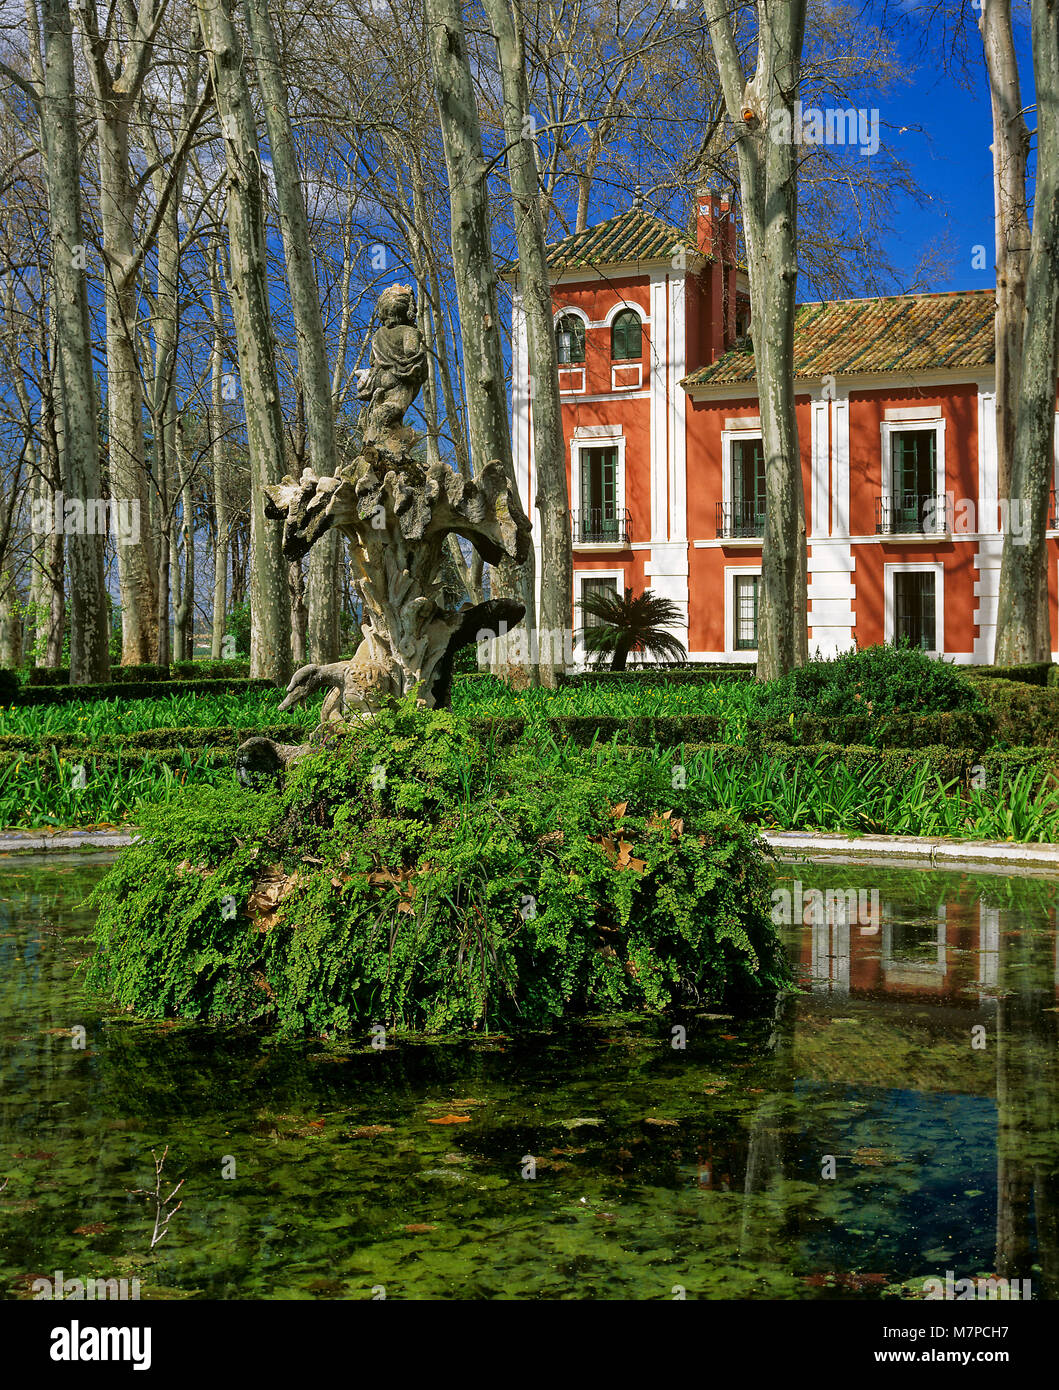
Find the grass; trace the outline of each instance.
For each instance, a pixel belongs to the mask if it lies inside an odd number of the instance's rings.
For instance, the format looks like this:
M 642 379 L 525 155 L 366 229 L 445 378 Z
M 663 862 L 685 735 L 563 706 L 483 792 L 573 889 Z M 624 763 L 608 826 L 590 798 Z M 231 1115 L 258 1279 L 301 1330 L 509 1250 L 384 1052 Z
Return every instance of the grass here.
M 749 769 L 732 767 L 710 750 L 691 752 L 645 748 L 622 756 L 638 756 L 666 769 L 683 762 L 686 778 L 706 782 L 715 805 L 762 827 L 1059 843 L 1059 790 L 1037 790 L 1039 780 L 1030 769 L 980 791 L 944 782 L 924 768 L 893 785 L 881 769 L 852 772 L 840 762 L 791 765 L 763 755 Z M 77 786 L 77 760 L 46 744 L 73 733 L 88 736 L 171 728 L 258 727 L 307 723 L 305 707 L 280 715 L 278 692 L 264 690 L 208 696 L 189 694 L 135 702 L 89 701 L 61 706 L 0 710 L 0 732 L 41 738 L 51 759 L 15 758 L 0 770 L 0 824 L 8 827 L 113 824 L 134 820 L 141 803 L 167 801 L 178 786 L 190 783 L 218 784 L 232 777 L 231 752 L 225 748 L 185 751 L 178 760 L 141 755 L 127 761 L 85 759 L 85 787 Z M 763 716 L 769 691 L 751 682 L 673 686 L 614 682 L 607 685 L 517 692 L 490 677 L 455 682 L 453 704 L 456 713 L 480 717 L 522 716 L 543 759 L 614 757 L 609 747 L 577 751 L 557 746 L 540 724 L 550 716 L 714 715 L 723 719 L 722 741 L 737 744 L 745 740 L 748 719 Z
M 685 685 L 646 685 L 641 682 L 608 682 L 606 686 L 567 687 L 556 690 L 538 688 L 515 692 L 498 679 L 490 676 L 453 684 L 453 708 L 456 713 L 477 717 L 520 716 L 529 722 L 567 715 L 586 717 L 631 716 L 682 716 L 715 715 L 724 719 L 723 740 L 740 743 L 746 735 L 748 718 L 762 717 L 767 701 L 766 688 L 752 682 Z
M 139 732 L 160 728 L 211 728 L 219 726 L 249 727 L 257 724 L 306 723 L 306 705 L 281 714 L 277 708 L 281 694 L 269 689 L 211 695 L 175 694 L 160 698 L 134 701 L 108 700 L 88 700 L 50 706 L 0 709 L 0 733 L 35 736 L 43 738 L 73 733 L 95 736 L 119 732 Z

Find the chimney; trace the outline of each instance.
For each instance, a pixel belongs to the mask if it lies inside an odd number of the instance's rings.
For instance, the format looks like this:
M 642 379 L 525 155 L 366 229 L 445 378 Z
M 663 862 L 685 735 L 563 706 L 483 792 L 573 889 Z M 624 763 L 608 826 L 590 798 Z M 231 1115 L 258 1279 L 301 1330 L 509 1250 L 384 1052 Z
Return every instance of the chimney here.
M 736 313 L 736 266 L 737 260 L 735 215 L 728 196 L 707 185 L 696 194 L 696 237 L 698 248 L 708 263 L 702 272 L 707 294 L 707 316 L 705 338 L 706 360 L 712 362 L 735 341 Z

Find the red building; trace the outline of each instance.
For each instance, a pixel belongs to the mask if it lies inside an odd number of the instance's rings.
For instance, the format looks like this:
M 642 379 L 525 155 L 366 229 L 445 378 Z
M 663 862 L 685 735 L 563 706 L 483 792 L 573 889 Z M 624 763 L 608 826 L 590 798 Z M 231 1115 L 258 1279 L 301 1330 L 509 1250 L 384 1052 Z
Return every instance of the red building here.
M 764 468 L 753 354 L 746 337 L 749 321 L 748 280 L 736 262 L 734 215 L 726 200 L 709 191 L 698 197 L 696 235 L 673 227 L 636 206 L 549 248 L 574 537 L 575 602 L 592 586 L 648 588 L 676 602 L 684 616 L 676 630 L 694 660 L 741 662 L 756 659 L 757 596 L 764 508 Z M 1003 528 L 1023 528 L 1021 507 L 998 500 L 995 430 L 994 295 L 981 291 L 809 303 L 798 307 L 795 334 L 796 406 L 806 506 L 810 653 L 823 655 L 901 637 L 963 664 L 992 661 Z M 525 326 L 517 281 L 514 288 L 514 457 L 522 497 L 533 499 L 535 484 Z M 1053 660 L 1059 647 L 1056 632 L 1059 536 L 1052 518 L 1048 535 Z

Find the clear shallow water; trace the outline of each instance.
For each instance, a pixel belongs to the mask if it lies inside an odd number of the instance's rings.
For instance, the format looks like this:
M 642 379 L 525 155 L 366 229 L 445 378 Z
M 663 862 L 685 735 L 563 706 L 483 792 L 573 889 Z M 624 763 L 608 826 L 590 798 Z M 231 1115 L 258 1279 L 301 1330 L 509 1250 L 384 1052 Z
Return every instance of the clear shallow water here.
M 90 917 L 79 907 L 105 861 L 8 859 L 0 871 L 0 1187 L 0 1297 L 30 1297 L 32 1277 L 140 1278 L 142 1297 L 292 1298 L 585 1298 L 850 1298 L 917 1296 L 927 1276 L 1031 1278 L 1034 1298 L 1059 1297 L 1059 965 L 1055 929 L 1059 883 L 1026 879 L 826 866 L 777 869 L 797 920 L 785 932 L 805 989 L 765 1019 L 688 1014 L 668 1020 L 600 1019 L 549 1036 L 399 1042 L 377 1052 L 362 1040 L 291 1045 L 177 1024 L 142 1024 L 83 994 L 77 969 L 90 952 Z M 167 1144 L 166 1191 L 183 1177 L 182 1206 L 153 1252 L 154 1201 L 129 1191 L 154 1187 L 154 1160 Z M 809 889 L 864 890 L 848 926 L 840 909 L 814 911 Z M 672 1047 L 675 1023 L 687 1028 L 686 1048 Z M 72 1046 L 75 1027 L 86 1029 L 84 1050 Z

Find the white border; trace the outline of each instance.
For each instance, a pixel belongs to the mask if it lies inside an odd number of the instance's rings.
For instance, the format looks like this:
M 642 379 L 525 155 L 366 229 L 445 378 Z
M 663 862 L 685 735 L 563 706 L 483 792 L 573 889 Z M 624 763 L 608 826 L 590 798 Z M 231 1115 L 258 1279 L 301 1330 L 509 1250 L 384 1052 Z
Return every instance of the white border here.
M 616 445 L 618 450 L 615 505 L 619 516 L 625 509 L 626 438 L 620 425 L 612 426 L 577 426 L 570 441 L 571 510 L 581 511 L 580 449 Z M 579 551 L 610 551 L 628 549 L 628 545 L 621 540 L 614 542 L 596 542 L 581 544 L 574 540 L 573 547 Z
M 884 641 L 888 644 L 894 643 L 895 613 L 895 597 L 893 576 L 899 573 L 934 573 L 936 577 L 935 606 L 935 627 L 936 647 L 926 652 L 931 657 L 941 657 L 945 652 L 944 631 L 944 579 L 945 567 L 943 561 L 931 562 L 904 562 L 884 563 Z
M 736 648 L 734 638 L 735 613 L 734 600 L 734 578 L 749 575 L 761 576 L 761 565 L 725 566 L 724 571 L 725 641 L 725 654 L 730 660 L 740 659 L 749 662 L 756 662 L 758 658 L 758 649 Z M 759 586 L 759 617 L 760 615 L 760 584 Z
M 881 508 L 884 517 L 889 513 L 892 489 L 892 443 L 894 435 L 907 432 L 922 432 L 934 430 L 936 438 L 936 460 L 935 499 L 946 498 L 946 475 L 945 456 L 946 420 L 942 415 L 929 419 L 920 419 L 900 421 L 884 419 L 880 424 L 881 438 L 880 481 Z M 948 518 L 946 505 L 946 522 L 941 531 L 899 533 L 901 538 L 912 536 L 938 540 L 948 535 Z M 887 533 L 887 540 L 893 540 L 896 533 Z

